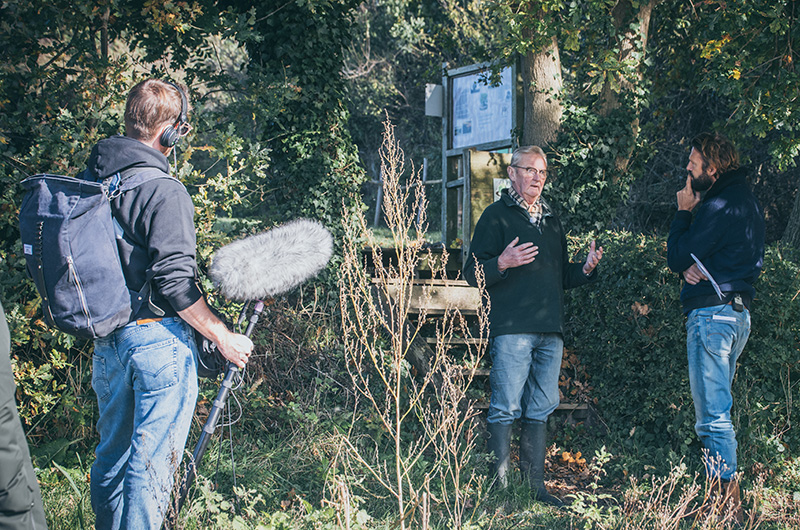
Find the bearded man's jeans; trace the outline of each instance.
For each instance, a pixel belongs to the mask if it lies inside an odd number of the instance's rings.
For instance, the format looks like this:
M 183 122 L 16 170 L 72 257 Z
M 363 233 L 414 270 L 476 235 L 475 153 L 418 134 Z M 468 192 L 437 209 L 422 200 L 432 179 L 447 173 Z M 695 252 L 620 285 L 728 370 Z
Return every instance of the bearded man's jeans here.
M 99 418 L 97 424 L 100 439 L 91 473 L 91 499 L 96 518 L 96 529 L 148 530 L 160 528 L 170 501 L 174 474 L 182 458 L 195 407 L 198 391 L 196 364 L 197 354 L 193 328 L 179 318 L 165 318 L 160 321 L 138 325 L 134 322 L 95 342 L 92 382 L 99 403 Z
M 529 334 L 510 334 L 494 337 L 491 342 L 490 353 L 492 360 L 490 379 L 492 393 L 487 421 L 491 423 L 511 424 L 516 419 L 522 417 L 523 421 L 534 422 L 545 422 L 550 414 L 556 409 L 559 403 L 558 383 L 563 352 L 563 339 L 560 333 L 531 333 Z
M 750 312 L 746 309 L 740 313 L 736 311 L 728 304 L 696 309 L 689 313 L 686 325 L 689 377 L 696 415 L 695 430 L 707 451 L 706 471 L 709 476 L 730 480 L 737 471 L 737 440 L 731 419 L 732 397 L 731 388 L 735 373 L 737 361 L 744 348 L 750 334 Z

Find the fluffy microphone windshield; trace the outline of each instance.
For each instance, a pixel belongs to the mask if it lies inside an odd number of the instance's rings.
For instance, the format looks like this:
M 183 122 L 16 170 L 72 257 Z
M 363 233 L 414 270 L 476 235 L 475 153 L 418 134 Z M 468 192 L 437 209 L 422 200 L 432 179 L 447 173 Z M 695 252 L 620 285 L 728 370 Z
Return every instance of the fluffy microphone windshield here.
M 307 219 L 298 219 L 255 235 L 238 240 L 220 248 L 213 256 L 209 274 L 214 284 L 226 298 L 239 301 L 258 300 L 272 297 L 285 293 L 316 275 L 327 265 L 333 250 L 333 239 L 331 234 L 321 223 Z

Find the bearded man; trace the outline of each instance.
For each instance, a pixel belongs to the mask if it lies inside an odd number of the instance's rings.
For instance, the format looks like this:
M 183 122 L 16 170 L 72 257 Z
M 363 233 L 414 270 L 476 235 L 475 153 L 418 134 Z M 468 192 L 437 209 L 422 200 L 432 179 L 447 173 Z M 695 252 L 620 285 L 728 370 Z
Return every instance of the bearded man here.
M 747 169 L 739 167 L 739 156 L 731 142 L 721 134 L 703 133 L 692 141 L 685 186 L 677 193 L 678 210 L 672 223 L 668 239 L 668 264 L 671 270 L 682 273 L 685 281 L 680 297 L 686 321 L 689 378 L 696 415 L 695 429 L 707 452 L 705 459 L 706 474 L 717 493 L 733 506 L 737 521 L 743 521 L 737 476 L 737 440 L 731 419 L 732 387 L 737 361 L 744 348 L 750 333 L 750 310 L 755 293 L 753 284 L 759 275 L 763 264 L 765 233 L 763 213 L 747 182 Z

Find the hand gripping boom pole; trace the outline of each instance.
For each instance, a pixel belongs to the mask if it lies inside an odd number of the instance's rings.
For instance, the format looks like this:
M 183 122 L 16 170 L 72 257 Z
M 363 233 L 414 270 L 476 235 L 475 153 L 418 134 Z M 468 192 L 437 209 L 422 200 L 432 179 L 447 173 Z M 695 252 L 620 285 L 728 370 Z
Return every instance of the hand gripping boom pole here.
M 235 383 L 236 377 L 240 369 L 230 361 L 226 366 L 225 374 L 218 393 L 214 401 L 191 458 L 187 466 L 186 473 L 178 491 L 177 500 L 165 520 L 165 529 L 176 528 L 177 517 L 186 501 L 189 490 L 197 477 L 197 466 L 201 460 L 214 433 L 228 398 Z M 256 304 L 252 315 L 249 320 L 248 325 L 244 334 L 250 338 L 265 306 L 264 302 L 259 300 Z M 247 305 L 242 311 L 247 311 Z

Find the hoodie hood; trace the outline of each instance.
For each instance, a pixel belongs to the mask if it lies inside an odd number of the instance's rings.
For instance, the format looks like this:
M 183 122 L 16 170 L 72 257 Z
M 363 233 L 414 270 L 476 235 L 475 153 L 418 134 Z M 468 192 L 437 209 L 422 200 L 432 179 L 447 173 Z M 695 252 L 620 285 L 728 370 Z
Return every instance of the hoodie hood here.
M 88 168 L 95 180 L 102 180 L 124 170 L 140 167 L 145 168 L 155 168 L 169 174 L 169 163 L 165 155 L 159 151 L 135 139 L 124 136 L 114 136 L 97 142 L 91 153 L 88 163 Z
M 721 194 L 727 187 L 738 185 L 747 185 L 747 175 L 753 172 L 751 168 L 745 166 L 722 173 L 705 194 L 704 200 L 712 198 Z

